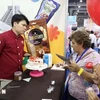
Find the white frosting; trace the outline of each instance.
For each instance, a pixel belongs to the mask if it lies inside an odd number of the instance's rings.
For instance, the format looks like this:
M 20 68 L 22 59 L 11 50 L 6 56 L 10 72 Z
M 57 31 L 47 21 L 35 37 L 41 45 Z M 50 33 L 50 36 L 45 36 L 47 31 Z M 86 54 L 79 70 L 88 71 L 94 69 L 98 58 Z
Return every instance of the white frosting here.
M 39 70 L 40 71 L 47 68 L 48 67 L 47 64 L 43 63 L 43 59 L 39 58 L 33 59 L 34 58 L 30 59 L 29 59 L 25 67 L 28 69 L 33 70 Z
M 36 65 L 44 64 L 43 63 L 43 59 L 39 58 L 37 58 L 33 61 L 32 61 L 29 59 L 27 64 L 31 66 Z

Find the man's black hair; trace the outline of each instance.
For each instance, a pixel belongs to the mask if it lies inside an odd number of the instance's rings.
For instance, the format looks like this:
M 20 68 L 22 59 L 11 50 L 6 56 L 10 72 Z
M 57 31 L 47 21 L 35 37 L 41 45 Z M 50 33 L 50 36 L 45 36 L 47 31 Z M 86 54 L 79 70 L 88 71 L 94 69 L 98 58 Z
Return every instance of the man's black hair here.
M 20 21 L 25 20 L 28 26 L 29 24 L 29 22 L 26 16 L 22 14 L 16 14 L 12 16 L 12 18 L 11 23 L 13 27 L 13 23 L 15 22 L 19 23 Z

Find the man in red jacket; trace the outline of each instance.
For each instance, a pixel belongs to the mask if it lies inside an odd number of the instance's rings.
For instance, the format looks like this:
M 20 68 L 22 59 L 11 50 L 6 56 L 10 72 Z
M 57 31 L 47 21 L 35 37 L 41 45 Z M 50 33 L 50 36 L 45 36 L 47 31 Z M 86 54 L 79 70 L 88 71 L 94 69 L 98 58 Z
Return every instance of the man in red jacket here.
M 0 79 L 13 79 L 14 73 L 15 71 L 22 70 L 22 59 L 24 55 L 28 55 L 29 54 L 25 54 L 24 49 L 24 40 L 22 36 L 20 35 L 22 34 L 26 31 L 28 24 L 29 26 L 29 22 L 27 18 L 27 17 L 22 14 L 16 14 L 14 15 L 13 16 L 11 21 L 12 27 L 12 29 L 1 34 L 0 35 Z

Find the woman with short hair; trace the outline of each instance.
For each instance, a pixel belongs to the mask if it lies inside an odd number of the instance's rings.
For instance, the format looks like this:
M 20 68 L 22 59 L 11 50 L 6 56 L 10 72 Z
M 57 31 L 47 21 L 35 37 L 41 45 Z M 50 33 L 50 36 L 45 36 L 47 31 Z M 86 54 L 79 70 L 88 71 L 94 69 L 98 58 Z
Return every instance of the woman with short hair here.
M 94 87 L 92 86 L 96 87 L 93 89 L 99 90 L 97 85 L 94 84 L 92 76 L 94 71 L 94 69 L 98 70 L 98 75 L 100 75 L 100 56 L 96 51 L 91 48 L 91 41 L 89 37 L 89 35 L 85 30 L 81 30 L 79 29 L 75 31 L 74 31 L 70 37 L 71 41 L 72 41 L 72 45 L 73 49 L 77 54 L 76 59 L 75 57 L 75 61 L 71 60 L 71 63 L 66 65 L 66 66 L 71 72 L 69 76 L 68 75 L 69 80 L 67 84 L 68 84 L 68 88 L 66 90 L 67 100 L 88 100 L 88 96 L 86 92 L 86 88 L 89 87 Z

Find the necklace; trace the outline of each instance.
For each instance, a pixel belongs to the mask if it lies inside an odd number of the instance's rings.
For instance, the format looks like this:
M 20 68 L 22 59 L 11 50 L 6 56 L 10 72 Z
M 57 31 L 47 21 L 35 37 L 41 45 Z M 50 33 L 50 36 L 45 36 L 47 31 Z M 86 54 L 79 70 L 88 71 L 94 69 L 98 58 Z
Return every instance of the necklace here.
M 77 55 L 75 60 L 77 64 L 82 57 L 87 51 L 89 48 L 87 48 L 82 53 L 79 58 L 78 58 L 78 55 Z M 78 59 L 77 58 L 78 58 Z

